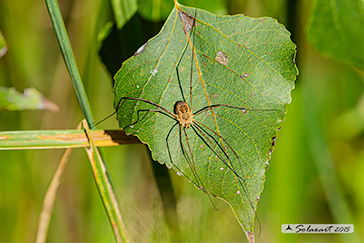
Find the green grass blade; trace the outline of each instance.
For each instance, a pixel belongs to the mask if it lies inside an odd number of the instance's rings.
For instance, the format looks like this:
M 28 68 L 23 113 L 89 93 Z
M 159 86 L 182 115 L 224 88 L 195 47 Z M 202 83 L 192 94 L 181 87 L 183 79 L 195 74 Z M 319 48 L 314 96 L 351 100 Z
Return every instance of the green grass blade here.
M 72 130 L 48 130 L 26 131 L 12 131 L 0 132 L 0 150 L 34 149 L 49 149 L 66 148 L 89 147 L 89 142 L 83 130 L 78 130 L 74 129 Z M 137 138 L 125 135 L 125 132 L 120 130 L 105 130 L 93 129 L 90 133 L 97 146 L 117 146 L 121 144 L 126 144 L 139 143 Z
M 106 211 L 114 231 L 115 236 L 118 242 L 131 242 L 126 230 L 126 227 L 121 215 L 116 196 L 112 185 L 110 180 L 108 180 L 107 171 L 105 165 L 98 149 L 90 133 L 89 128 L 84 119 L 83 124 L 90 142 L 90 147 L 85 149 L 88 155 L 94 175 L 94 178 L 99 190 L 100 196 L 103 198 Z
M 93 117 L 89 102 L 79 73 L 74 55 L 71 46 L 66 30 L 61 13 L 57 0 L 45 0 L 48 11 L 61 49 L 62 54 L 71 77 L 76 94 L 84 116 L 92 129 L 94 122 Z
M 45 0 L 46 4 L 58 41 L 60 45 L 62 54 L 71 77 L 78 100 L 85 118 L 91 129 L 94 128 L 94 122 L 90 106 L 77 66 L 63 20 L 57 0 Z M 128 242 L 126 230 L 121 224 L 122 222 L 120 213 L 117 210 L 117 203 L 114 191 L 113 191 L 111 178 L 102 159 L 95 160 L 95 162 L 97 167 L 105 168 L 103 169 L 101 174 L 100 170 L 94 170 L 94 177 L 103 203 L 114 231 L 114 234 L 118 241 L 122 238 L 124 240 Z M 106 183 L 110 183 L 110 187 L 102 187 L 100 183 Z M 100 152 L 96 147 L 97 154 L 101 157 Z M 111 198 L 115 200 L 110 200 Z

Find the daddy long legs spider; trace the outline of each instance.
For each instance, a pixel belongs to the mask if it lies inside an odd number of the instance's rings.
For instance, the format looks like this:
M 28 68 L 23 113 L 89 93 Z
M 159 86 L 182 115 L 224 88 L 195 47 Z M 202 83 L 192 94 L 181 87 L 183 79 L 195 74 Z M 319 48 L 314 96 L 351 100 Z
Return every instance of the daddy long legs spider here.
M 201 35 L 209 26 L 202 20 L 195 18 L 207 13 L 197 10 L 179 7 L 173 10 L 161 32 L 154 38 L 141 47 L 134 56 L 125 62 L 115 77 L 115 105 L 120 126 L 129 134 L 137 135 L 143 143 L 148 144 L 154 159 L 176 170 L 178 174 L 183 175 L 210 196 L 222 198 L 230 204 L 239 205 L 235 211 L 239 221 L 250 222 L 254 219 L 256 207 L 265 178 L 265 170 L 272 151 L 278 128 L 285 111 L 282 101 L 275 102 L 276 96 L 270 89 L 270 84 L 264 86 L 256 73 L 254 64 L 246 67 L 236 66 L 242 59 L 255 60 L 250 51 L 242 45 L 235 44 L 229 47 L 232 41 L 223 35 L 222 40 L 211 38 L 218 30 L 211 27 L 209 35 Z M 245 231 L 252 232 L 253 223 L 245 224 L 241 223 Z M 226 47 L 220 44 L 226 40 Z M 130 83 L 131 78 L 137 80 Z

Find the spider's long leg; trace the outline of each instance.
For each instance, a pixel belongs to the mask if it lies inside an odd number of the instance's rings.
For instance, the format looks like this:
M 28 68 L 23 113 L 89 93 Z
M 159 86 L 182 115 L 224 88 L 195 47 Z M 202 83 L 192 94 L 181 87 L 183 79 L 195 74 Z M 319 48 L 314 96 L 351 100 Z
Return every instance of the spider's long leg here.
M 179 70 L 178 68 L 185 54 L 188 47 L 189 46 L 191 46 L 192 51 L 191 60 L 191 65 L 190 84 L 190 91 L 189 98 L 191 102 L 191 106 L 192 104 L 192 83 L 193 61 L 193 57 L 194 51 L 192 46 L 190 45 L 189 40 L 190 39 L 189 34 L 190 36 L 189 32 L 190 32 L 192 36 L 192 30 L 195 25 L 196 9 L 195 10 L 195 15 L 194 19 L 193 17 L 186 14 L 185 16 L 188 16 L 188 18 L 193 20 L 194 21 L 187 26 L 183 19 L 185 18 L 183 16 L 182 19 L 181 18 L 184 27 L 184 31 L 187 37 L 187 40 L 186 45 L 176 67 L 176 72 L 179 85 L 179 86 L 183 100 L 184 101 L 186 102 L 186 98 L 183 91 L 180 79 Z
M 197 126 L 201 129 L 212 138 L 216 143 L 217 141 L 212 136 L 212 135 L 207 132 L 203 127 L 204 127 L 210 131 L 216 136 L 220 138 L 230 149 L 238 160 L 239 162 L 241 172 L 243 175 L 244 177 L 243 169 L 242 171 L 241 163 L 240 159 L 238 155 L 235 151 L 225 139 L 219 134 L 212 129 L 200 122 L 196 121 L 194 121 L 196 126 Z M 222 149 L 223 153 L 225 150 L 223 149 L 222 148 L 220 144 L 218 142 L 218 146 Z M 227 153 L 224 153 L 229 161 L 230 163 L 230 159 L 228 157 Z M 233 169 L 235 169 L 234 167 Z
M 117 109 L 116 111 L 106 117 L 99 121 L 93 124 L 93 128 L 94 127 L 98 125 L 111 117 L 117 113 Z
M 187 145 L 192 158 L 191 160 L 186 152 L 182 142 L 181 131 L 181 125 L 180 127 L 180 143 L 182 151 L 183 154 L 191 169 L 194 176 L 199 184 L 194 184 L 197 185 L 204 190 L 204 192 L 208 195 L 209 199 L 213 206 L 216 211 L 217 209 L 207 189 L 204 185 L 202 181 L 199 177 L 194 163 L 192 150 L 190 146 L 187 134 L 185 128 L 183 128 L 184 133 L 186 140 Z
M 126 100 L 125 99 L 124 101 L 121 105 L 122 100 L 123 101 L 121 98 L 120 101 L 119 101 L 116 109 L 115 112 L 114 112 L 101 120 L 93 124 L 93 126 L 96 126 L 104 121 L 108 119 L 117 113 L 119 108 L 124 104 Z
M 196 171 L 194 163 L 193 163 L 185 150 L 185 148 L 182 141 L 182 135 L 181 126 L 179 126 L 179 140 L 182 152 L 183 155 L 188 164 L 191 169 L 194 176 L 197 181 L 196 185 L 200 185 L 201 183 L 198 176 L 197 171 Z M 188 138 L 187 139 L 188 141 Z
M 188 136 L 186 132 L 186 128 L 184 127 L 183 126 L 183 130 L 186 140 L 187 146 L 189 150 L 191 157 L 191 161 L 194 161 L 194 158 L 191 147 L 190 146 Z
M 166 114 L 164 110 L 156 109 L 141 109 L 143 110 L 138 110 L 137 113 L 137 120 L 134 122 L 124 127 L 123 128 L 124 131 L 126 128 L 136 124 L 140 122 L 146 117 L 149 112 L 157 112 L 162 114 L 170 118 L 174 119 L 176 118 L 172 117 L 167 113 Z M 144 117 L 140 118 L 140 114 L 139 113 L 142 112 L 147 112 L 142 116 Z
M 218 147 L 223 153 L 227 159 L 229 161 L 227 162 L 223 159 L 213 150 L 212 150 L 219 158 L 234 174 L 238 178 L 242 188 L 243 188 L 246 195 L 249 199 L 251 202 L 251 199 L 248 191 L 247 190 L 248 187 L 244 178 L 238 174 L 229 156 L 221 145 L 217 139 L 208 132 L 201 126 L 197 123 L 195 123 L 196 127 L 203 135 L 202 131 L 213 140 Z M 241 165 L 240 158 L 232 148 L 228 142 L 220 135 L 211 129 L 210 129 L 213 133 L 224 141 L 237 158 L 239 162 L 239 165 Z M 241 167 L 241 172 L 244 177 L 244 174 Z M 244 183 L 244 187 L 241 183 L 242 180 Z
M 241 110 L 244 114 L 245 113 L 248 111 L 282 111 L 279 109 L 253 109 L 241 107 L 228 105 L 224 104 L 217 104 L 215 105 L 207 106 L 193 113 L 194 117 L 195 116 L 201 113 L 214 108 L 223 107 L 235 109 Z
M 235 169 L 229 164 L 232 164 L 230 159 L 228 155 L 224 150 L 219 143 L 212 135 L 205 131 L 203 133 L 200 128 L 200 127 L 196 126 L 198 125 L 196 124 L 191 126 L 192 128 L 198 136 L 208 147 L 229 169 L 234 172 L 236 173 L 233 173 L 242 180 L 245 180 L 239 176 L 236 172 Z M 216 146 L 222 151 L 226 158 L 227 158 L 228 162 L 225 161 L 215 150 L 212 146 Z M 206 136 L 206 134 L 211 138 L 214 140 L 215 144 Z M 210 142 L 208 143 L 207 141 L 206 143 L 206 139 Z
M 135 100 L 143 102 L 156 106 L 158 108 L 159 108 L 173 117 L 174 117 L 174 115 L 173 113 L 169 111 L 165 108 L 158 104 L 148 100 L 140 98 L 130 97 L 122 97 L 118 103 L 116 110 L 117 110 L 124 104 L 126 100 Z M 124 99 L 125 101 L 122 103 L 121 103 Z
M 195 125 L 191 125 L 192 128 L 198 136 L 208 147 L 225 165 L 229 168 L 238 179 L 238 182 L 243 190 L 249 201 L 250 205 L 254 212 L 255 212 L 254 206 L 253 205 L 251 201 L 250 195 L 248 191 L 248 186 L 247 188 L 246 182 L 236 171 L 227 153 L 226 152 L 215 138 L 205 130 L 198 126 L 194 127 L 194 126 L 198 124 L 195 123 Z M 223 153 L 226 157 L 228 161 L 227 163 L 215 150 L 212 146 L 215 146 L 216 143 L 217 146 Z M 206 137 L 206 133 L 215 143 L 215 145 L 213 142 Z M 208 144 L 205 139 L 208 139 L 208 141 L 212 144 L 210 145 Z M 245 186 L 245 188 L 241 182 L 242 179 L 243 183 L 244 182 Z M 204 131 L 202 133 L 201 129 L 202 130 Z
M 112 114 L 118 113 L 117 112 L 124 103 L 128 100 L 135 100 L 140 101 L 145 103 L 150 104 L 160 109 L 142 109 L 137 111 L 137 120 L 134 122 L 130 124 L 129 124 L 122 129 L 124 129 L 141 121 L 146 117 L 149 112 L 158 112 L 174 120 L 175 120 L 175 115 L 163 107 L 158 104 L 151 101 L 140 98 L 130 97 L 122 97 L 118 103 L 115 113 Z M 142 116 L 144 117 L 140 118 L 140 113 L 142 112 L 147 112 Z
M 169 137 L 171 133 L 175 126 L 179 124 L 177 121 L 171 128 L 168 133 L 166 137 L 166 144 L 169 157 L 171 164 L 183 175 L 190 181 L 194 183 L 195 185 L 196 183 L 192 180 L 180 169 L 179 168 L 173 161 L 169 145 Z
M 185 95 L 184 95 L 182 86 L 180 77 L 179 72 L 179 66 L 187 49 L 188 45 L 188 43 L 187 43 L 185 48 L 182 54 L 180 59 L 179 60 L 177 65 L 176 66 L 176 71 L 178 83 L 181 93 L 183 101 L 186 102 Z
M 193 105 L 192 100 L 192 85 L 193 73 L 193 69 L 194 55 L 195 55 L 194 51 L 195 35 L 195 31 L 194 33 L 193 29 L 195 25 L 195 21 L 197 12 L 195 8 L 195 10 L 194 23 L 190 31 L 191 31 L 191 35 L 193 35 L 192 39 L 191 52 L 192 52 L 191 57 L 191 65 L 190 82 L 190 105 L 192 110 Z
M 238 160 L 239 162 L 241 172 L 244 178 L 244 174 L 241 165 L 240 159 L 238 155 L 228 142 L 221 135 L 217 133 L 213 130 L 205 125 L 197 121 L 195 121 L 194 125 L 204 137 L 204 133 L 208 136 L 212 139 L 224 154 L 227 159 L 230 163 L 230 165 L 225 161 L 221 159 L 211 147 L 209 147 L 211 151 L 215 153 L 220 159 L 234 174 L 239 180 L 238 181 L 249 201 L 249 203 L 254 212 L 255 216 L 256 216 L 260 231 L 259 230 L 259 234 L 260 236 L 261 228 L 261 224 L 259 218 L 253 205 L 252 202 L 245 179 L 244 179 L 239 175 L 238 175 L 234 166 L 225 150 L 223 148 L 217 140 L 207 131 L 202 127 L 204 127 L 209 130 L 216 136 L 220 138 L 229 148 L 234 154 Z M 203 141 L 203 138 L 196 132 L 196 133 Z M 243 181 L 244 185 L 243 185 L 241 181 Z M 206 141 L 205 144 L 207 144 Z
M 112 116 L 117 113 L 120 108 L 127 100 L 135 100 L 144 102 L 155 106 L 158 108 L 160 108 L 160 110 L 153 110 L 153 111 L 163 113 L 161 114 L 167 115 L 167 113 L 170 118 L 175 119 L 174 114 L 169 111 L 163 107 L 151 101 L 139 98 L 131 97 L 121 97 L 116 107 L 116 111 L 114 112 L 110 115 L 94 124 L 94 126 L 98 125 L 99 124 Z M 146 110 L 138 110 L 138 120 L 139 118 L 139 111 L 148 111 Z M 127 125 L 129 126 L 135 124 L 136 122 L 132 124 Z M 145 118 L 143 116 L 143 118 L 141 120 Z M 150 110 L 151 112 L 152 110 L 152 109 Z M 124 129 L 126 128 L 125 126 Z

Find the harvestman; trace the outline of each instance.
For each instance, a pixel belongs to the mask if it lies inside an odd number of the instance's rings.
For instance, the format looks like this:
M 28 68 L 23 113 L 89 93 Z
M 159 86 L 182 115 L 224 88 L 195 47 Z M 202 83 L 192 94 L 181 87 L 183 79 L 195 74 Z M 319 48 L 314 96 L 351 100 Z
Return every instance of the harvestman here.
M 154 106 L 154 109 L 141 109 L 137 110 L 137 117 L 136 121 L 124 127 L 124 131 L 128 127 L 132 127 L 143 120 L 149 112 L 161 113 L 177 122 L 169 130 L 165 139 L 166 146 L 171 164 L 174 166 L 178 174 L 183 174 L 199 188 L 204 191 L 212 202 L 209 191 L 204 185 L 199 177 L 195 167 L 194 154 L 190 145 L 186 129 L 192 129 L 197 136 L 226 167 L 233 173 L 249 201 L 251 207 L 256 215 L 256 211 L 253 205 L 244 176 L 243 170 L 241 164 L 240 158 L 227 140 L 223 138 L 220 134 L 202 123 L 194 119 L 196 116 L 222 107 L 239 110 L 244 114 L 248 111 L 277 111 L 273 109 L 248 109 L 241 107 L 234 106 L 226 104 L 216 104 L 205 107 L 194 112 L 191 111 L 192 103 L 192 87 L 193 65 L 193 58 L 191 58 L 191 68 L 189 96 L 189 105 L 186 100 L 182 88 L 179 71 L 179 66 L 189 44 L 192 51 L 192 57 L 196 55 L 194 47 L 191 42 L 191 34 L 194 44 L 195 33 L 193 30 L 196 18 L 189 14 L 179 10 L 179 17 L 182 21 L 185 33 L 188 40 L 181 57 L 178 61 L 176 68 L 176 72 L 178 83 L 183 101 L 177 101 L 174 105 L 174 110 L 172 112 L 158 104 L 149 100 L 135 97 L 121 97 L 117 105 L 115 114 L 127 100 L 132 100 L 149 104 Z M 179 144 L 183 155 L 193 175 L 194 179 L 189 178 L 173 161 L 169 142 L 170 135 L 178 124 Z M 235 168 L 231 160 L 228 150 L 232 151 L 232 156 L 238 160 L 240 168 Z M 225 59 L 224 53 L 220 52 L 216 59 L 220 64 L 224 65 Z M 241 175 L 238 174 L 237 169 L 239 170 Z M 259 225 L 260 225 L 259 219 L 257 218 Z M 183 141 L 185 139 L 185 145 Z

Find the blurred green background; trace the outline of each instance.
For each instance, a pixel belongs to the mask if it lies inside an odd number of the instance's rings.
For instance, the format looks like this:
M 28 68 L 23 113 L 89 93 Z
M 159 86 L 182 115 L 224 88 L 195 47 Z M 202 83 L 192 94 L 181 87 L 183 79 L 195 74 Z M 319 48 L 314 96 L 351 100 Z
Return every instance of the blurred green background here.
M 293 33 L 293 41 L 298 45 L 297 64 L 300 72 L 286 118 L 282 125 L 266 178 L 265 188 L 261 196 L 257 211 L 262 227 L 262 231 L 256 242 L 363 242 L 364 202 L 364 124 L 363 71 L 320 54 L 306 40 L 306 27 L 312 12 L 313 0 L 288 1 L 280 0 L 241 0 L 197 1 L 189 0 L 188 5 L 203 8 L 217 14 L 229 14 L 243 13 L 252 17 L 270 16 L 275 18 Z M 0 130 L 72 129 L 76 127 L 82 116 L 47 13 L 44 1 L 0 0 L 0 28 L 8 42 L 9 49 L 6 55 L 0 59 L 0 86 L 13 87 L 20 91 L 33 86 L 60 107 L 60 112 L 42 111 L 0 112 Z M 0 242 L 21 242 L 34 241 L 43 197 L 62 154 L 63 150 L 36 150 L 32 151 L 0 151 Z M 148 153 L 144 145 L 126 145 L 105 149 L 108 165 L 116 186 L 120 207 L 134 242 L 171 242 L 171 234 L 163 213 L 161 200 L 153 174 Z M 98 194 L 86 154 L 83 149 L 74 150 L 62 179 L 49 230 L 48 241 L 69 242 L 114 242 L 112 230 Z M 103 27 L 117 16 L 109 1 L 61 0 L 60 4 L 74 51 L 95 118 L 99 120 L 113 112 L 113 98 L 111 78 L 97 54 L 101 46 L 99 32 L 106 32 Z M 215 200 L 218 211 L 214 210 L 207 196 L 196 189 L 183 178 L 171 172 L 173 184 L 177 197 L 177 208 L 182 236 L 186 242 L 246 242 L 245 236 L 228 205 L 221 201 Z M 355 233 L 345 235 L 323 234 L 303 234 L 297 235 L 280 233 L 280 226 L 287 223 L 350 223 L 355 225 Z M 162 11 L 148 8 L 147 1 L 139 1 L 140 12 L 151 19 L 163 18 L 172 6 L 172 0 L 154 0 L 152 6 L 162 6 Z M 131 17 L 137 5 L 122 5 L 121 16 Z M 98 126 L 105 129 L 118 129 L 116 120 L 112 118 Z M 123 26 L 125 19 L 120 18 L 117 23 L 119 27 Z

